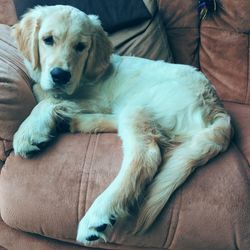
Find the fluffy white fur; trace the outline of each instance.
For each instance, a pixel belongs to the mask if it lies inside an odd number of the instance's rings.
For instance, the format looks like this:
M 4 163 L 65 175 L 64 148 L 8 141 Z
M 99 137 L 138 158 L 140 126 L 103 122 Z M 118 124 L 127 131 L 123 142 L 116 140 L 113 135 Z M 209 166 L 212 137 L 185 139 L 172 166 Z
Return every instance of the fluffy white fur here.
M 136 202 L 147 184 L 146 196 L 142 202 L 135 232 L 144 232 L 153 222 L 175 189 L 179 187 L 196 167 L 204 164 L 211 158 L 227 148 L 230 140 L 231 134 L 230 118 L 221 105 L 212 86 L 203 74 L 191 66 L 171 64 L 160 61 L 153 61 L 140 58 L 111 55 L 112 47 L 96 16 L 89 16 L 74 8 L 67 6 L 53 6 L 51 7 L 37 7 L 26 14 L 20 22 L 14 27 L 13 32 L 20 50 L 23 54 L 28 71 L 35 82 L 34 92 L 39 102 L 29 116 L 22 124 L 14 136 L 14 148 L 15 154 L 27 157 L 34 151 L 39 150 L 42 143 L 49 141 L 54 133 L 58 122 L 64 119 L 70 120 L 70 132 L 113 132 L 118 130 L 119 135 L 123 141 L 124 157 L 120 172 L 110 185 L 96 200 L 79 223 L 77 235 L 77 240 L 87 245 L 100 239 L 107 240 L 106 233 L 107 229 L 111 229 L 115 220 L 127 215 L 129 206 Z M 70 81 L 64 85 L 55 84 L 49 72 L 55 67 L 59 67 L 71 73 Z M 46 37 L 53 37 L 53 44 L 49 45 L 44 42 Z M 80 43 L 85 46 L 82 51 L 75 50 Z

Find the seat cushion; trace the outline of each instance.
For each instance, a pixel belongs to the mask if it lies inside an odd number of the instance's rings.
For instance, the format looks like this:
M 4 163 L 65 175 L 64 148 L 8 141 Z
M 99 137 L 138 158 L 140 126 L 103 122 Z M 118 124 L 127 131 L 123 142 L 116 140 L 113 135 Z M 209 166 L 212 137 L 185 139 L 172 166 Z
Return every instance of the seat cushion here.
M 22 159 L 11 154 L 2 169 L 0 177 L 0 199 L 1 215 L 6 224 L 12 227 L 23 231 L 30 232 L 67 242 L 75 242 L 77 224 L 99 193 L 103 191 L 116 175 L 119 170 L 122 158 L 122 150 L 120 141 L 116 134 L 99 134 L 95 135 L 77 134 L 65 134 L 60 136 L 55 143 L 33 158 L 29 160 Z M 150 249 L 235 249 L 244 249 L 249 243 L 249 226 L 250 220 L 249 215 L 250 203 L 249 168 L 248 164 L 236 146 L 232 144 L 228 151 L 212 160 L 209 164 L 196 170 L 185 184 L 176 191 L 152 227 L 144 236 L 134 236 L 129 233 L 134 226 L 136 220 L 134 217 L 128 218 L 123 222 L 116 224 L 114 232 L 109 235 L 107 244 L 101 243 L 96 246 L 106 249 L 141 249 L 146 247 Z

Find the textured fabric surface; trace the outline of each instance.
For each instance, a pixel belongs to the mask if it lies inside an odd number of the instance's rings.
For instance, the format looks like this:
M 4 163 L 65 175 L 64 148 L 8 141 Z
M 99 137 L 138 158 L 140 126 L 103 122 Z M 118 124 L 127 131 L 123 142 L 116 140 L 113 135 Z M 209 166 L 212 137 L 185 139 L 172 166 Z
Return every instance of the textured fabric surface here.
M 12 25 L 16 23 L 17 19 L 15 8 L 13 1 L 14 0 L 0 0 L 0 24 L 3 24 Z
M 208 18 L 202 22 L 201 31 L 201 37 L 200 58 L 201 68 L 212 82 L 214 84 L 219 95 L 224 101 L 232 101 L 240 103 L 250 103 L 250 69 L 249 65 L 250 59 L 249 39 L 250 31 L 250 4 L 249 0 L 234 1 L 226 0 L 221 0 L 219 9 L 217 15 Z
M 199 18 L 197 12 L 197 8 L 198 4 L 196 0 L 176 0 L 174 1 L 158 0 L 159 8 L 160 13 L 164 21 L 166 31 L 170 47 L 173 57 L 175 63 L 187 64 L 199 67 Z
M 40 235 L 31 234 L 23 232 L 22 231 L 11 228 L 4 223 L 0 217 L 0 250 L 55 250 L 88 250 L 86 249 L 99 250 L 96 248 L 86 248 L 82 246 L 77 246 L 74 244 L 70 244 L 63 242 L 39 236 Z
M 35 105 L 35 101 L 29 85 L 29 80 L 25 68 L 23 64 L 22 59 L 14 45 L 13 39 L 10 36 L 10 29 L 8 26 L 0 24 L 0 91 L 0 160 L 4 161 L 10 150 L 12 146 L 11 141 L 14 133 L 20 124 L 27 116 Z

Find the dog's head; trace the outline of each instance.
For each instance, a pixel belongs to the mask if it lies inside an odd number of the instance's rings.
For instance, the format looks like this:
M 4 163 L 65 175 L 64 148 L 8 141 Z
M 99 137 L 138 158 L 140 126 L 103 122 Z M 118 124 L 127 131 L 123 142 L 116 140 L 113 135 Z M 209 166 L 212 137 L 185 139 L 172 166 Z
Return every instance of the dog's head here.
M 17 42 L 18 48 L 22 53 L 26 60 L 26 64 L 32 78 L 41 84 L 42 89 L 47 90 L 57 90 L 70 95 L 74 93 L 79 85 L 82 79 L 93 80 L 102 74 L 108 68 L 112 48 L 111 44 L 102 28 L 98 17 L 93 15 L 87 15 L 78 9 L 68 6 L 58 5 L 56 6 L 36 7 L 23 16 L 20 22 L 13 27 L 13 34 Z

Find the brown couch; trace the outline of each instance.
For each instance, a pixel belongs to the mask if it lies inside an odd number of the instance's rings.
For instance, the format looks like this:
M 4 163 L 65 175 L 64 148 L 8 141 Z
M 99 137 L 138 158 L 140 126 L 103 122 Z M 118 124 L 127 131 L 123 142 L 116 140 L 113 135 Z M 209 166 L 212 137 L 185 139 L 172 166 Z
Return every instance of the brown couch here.
M 158 0 L 159 11 L 153 17 L 157 16 L 157 25 L 146 34 L 148 23 L 142 30 L 142 25 L 137 25 L 137 36 L 135 40 L 134 29 L 124 31 L 130 34 L 130 39 L 124 39 L 123 32 L 111 35 L 117 51 L 158 59 L 172 60 L 167 48 L 170 47 L 174 62 L 194 65 L 200 68 L 213 83 L 226 108 L 231 115 L 235 130 L 235 135 L 228 150 L 211 161 L 205 166 L 198 169 L 192 175 L 173 195 L 152 227 L 144 236 L 134 236 L 129 233 L 136 219 L 132 216 L 115 226 L 114 232 L 110 234 L 108 242 L 95 245 L 96 249 L 132 249 L 215 250 L 250 249 L 250 94 L 250 4 L 249 0 L 221 0 L 217 14 L 209 17 L 201 22 L 197 12 L 197 0 Z M 121 143 L 116 134 L 63 134 L 53 143 L 34 158 L 27 160 L 15 156 L 12 152 L 12 136 L 21 122 L 29 113 L 35 104 L 26 70 L 10 36 L 8 26 L 14 24 L 17 19 L 13 0 L 0 0 L 0 23 L 7 25 L 0 25 L 0 197 L 0 249 L 20 250 L 73 249 L 90 249 L 75 243 L 77 223 L 95 198 L 111 181 L 118 171 L 122 156 Z M 155 31 L 160 32 L 153 37 Z M 149 41 L 141 46 L 144 41 Z

